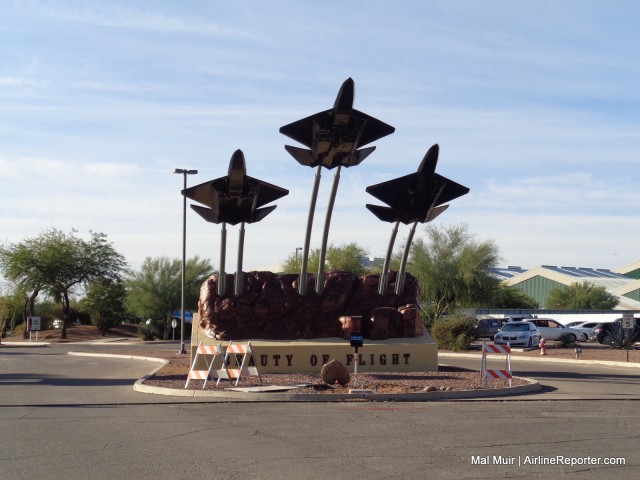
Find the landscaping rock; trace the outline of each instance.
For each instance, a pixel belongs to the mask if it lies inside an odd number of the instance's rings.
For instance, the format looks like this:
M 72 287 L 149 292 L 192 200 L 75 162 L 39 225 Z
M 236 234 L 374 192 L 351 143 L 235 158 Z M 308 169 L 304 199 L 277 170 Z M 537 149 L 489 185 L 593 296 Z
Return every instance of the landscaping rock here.
M 322 381 L 329 385 L 338 384 L 342 386 L 348 385 L 350 381 L 350 374 L 346 367 L 340 362 L 333 358 L 331 361 L 323 365 L 321 372 Z

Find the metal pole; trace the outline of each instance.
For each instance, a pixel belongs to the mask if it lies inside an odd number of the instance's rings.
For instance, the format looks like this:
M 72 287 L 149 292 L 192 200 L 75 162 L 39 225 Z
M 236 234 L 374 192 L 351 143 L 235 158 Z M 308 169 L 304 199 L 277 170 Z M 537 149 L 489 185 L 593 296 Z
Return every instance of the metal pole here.
M 243 265 L 243 252 L 244 244 L 245 226 L 245 222 L 242 222 L 240 227 L 239 238 L 238 255 L 237 262 L 237 266 L 235 278 L 235 295 L 240 296 L 243 291 L 244 278 Z
M 391 256 L 392 256 L 393 245 L 394 245 L 398 230 L 399 224 L 399 220 L 394 225 L 391 236 L 389 242 L 383 267 L 380 277 L 378 293 L 383 296 L 386 292 L 388 283 L 388 274 Z
M 186 351 L 184 337 L 185 315 L 185 301 L 186 279 L 186 234 L 186 196 L 183 194 L 183 219 L 182 242 L 182 257 L 181 280 L 181 321 L 180 344 L 180 354 L 186 354 Z M 187 171 L 183 169 L 183 189 L 187 189 Z
M 226 250 L 226 236 L 227 232 L 226 227 L 226 223 L 223 222 L 221 232 L 221 241 L 220 264 L 218 280 L 218 295 L 221 296 L 225 295 L 226 291 L 226 274 L 225 270 Z
M 185 301 L 186 279 L 185 273 L 186 257 L 186 196 L 183 195 L 183 217 L 182 240 L 182 258 L 181 281 L 181 320 L 180 347 L 179 354 L 186 354 L 184 336 L 185 314 Z M 183 176 L 183 190 L 186 190 L 187 186 L 187 175 L 192 174 L 197 174 L 199 170 L 179 169 L 175 169 L 173 173 L 182 174 Z
M 354 364 L 354 385 L 357 389 L 357 377 L 359 360 L 358 347 L 355 347 Z
M 405 248 L 396 280 L 396 284 L 395 295 L 401 295 L 404 289 L 404 279 L 405 271 L 412 239 L 415 233 L 416 227 L 418 222 L 416 221 L 413 225 L 410 232 L 406 243 Z
M 340 177 L 341 166 L 338 166 L 335 174 L 326 214 L 319 260 L 318 273 L 316 279 L 316 292 L 318 295 L 322 295 L 324 287 L 324 266 L 326 255 L 328 239 L 328 235 L 330 226 L 331 218 Z
M 302 261 L 301 274 L 300 274 L 298 290 L 300 295 L 305 295 L 307 284 L 307 269 L 310 239 L 318 191 L 321 177 L 321 166 L 318 166 L 316 174 L 311 199 L 308 217 Z

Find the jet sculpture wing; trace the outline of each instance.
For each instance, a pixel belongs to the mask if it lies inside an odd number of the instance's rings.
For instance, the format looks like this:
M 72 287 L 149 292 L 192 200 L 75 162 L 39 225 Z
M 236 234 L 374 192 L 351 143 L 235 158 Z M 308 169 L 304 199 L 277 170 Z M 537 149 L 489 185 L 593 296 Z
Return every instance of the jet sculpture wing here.
M 286 150 L 301 164 L 314 167 L 321 165 L 329 169 L 339 166 L 347 167 L 360 164 L 376 147 L 358 150 L 363 146 L 394 132 L 395 128 L 375 118 L 360 111 L 353 109 L 354 89 L 354 82 L 350 77 L 342 85 L 335 100 L 333 108 L 315 114 L 281 127 L 279 131 L 283 134 L 305 146 L 307 149 L 285 145 Z
M 416 183 L 418 175 L 415 173 L 367 187 L 365 191 L 381 201 L 394 208 L 407 209 L 417 200 L 414 195 L 416 191 Z M 469 188 L 455 182 L 438 174 L 434 174 L 432 178 L 432 188 L 427 192 L 427 196 L 423 200 L 428 201 L 428 197 L 435 196 L 444 184 L 444 187 L 436 200 L 435 206 L 441 205 L 466 194 L 470 191 Z
M 226 223 L 232 225 L 236 225 L 243 222 L 248 223 L 255 223 L 261 220 L 274 210 L 277 206 L 272 206 L 255 209 L 250 215 L 246 215 L 244 211 L 237 209 L 223 209 L 217 208 L 213 209 L 197 205 L 191 205 L 191 208 L 195 211 L 208 222 L 217 224 L 222 223 Z
M 405 224 L 411 224 L 415 222 L 426 223 L 432 221 L 446 210 L 450 205 L 443 205 L 429 209 L 426 213 L 422 212 L 411 212 L 403 210 L 398 210 L 388 207 L 369 204 L 366 204 L 366 208 L 370 210 L 374 215 L 382 221 L 393 223 L 398 222 L 398 221 Z
M 390 207 L 385 207 L 367 204 L 367 208 L 379 218 L 384 221 L 399 221 L 406 223 L 430 221 L 445 210 L 437 208 L 469 192 L 468 188 L 440 175 L 435 173 L 439 152 L 439 147 L 436 143 L 426 153 L 418 168 L 417 172 L 367 187 L 366 191 Z
M 208 207 L 192 206 L 193 209 L 206 219 L 214 223 L 224 223 L 236 224 L 242 222 L 252 223 L 260 220 L 276 207 L 258 208 L 289 194 L 288 190 L 258 179 L 246 175 L 246 168 L 244 156 L 241 150 L 236 150 L 231 158 L 227 175 L 183 190 L 182 194 L 191 199 Z
M 281 127 L 279 131 L 283 134 L 309 148 L 313 147 L 314 122 L 319 130 L 331 131 L 334 116 L 333 108 L 310 116 Z M 351 123 L 356 123 L 361 125 L 361 132 L 356 148 L 361 147 L 395 132 L 395 128 L 371 116 L 357 110 L 353 109 L 350 114 Z M 352 131 L 358 126 L 354 126 L 348 131 Z M 333 129 L 337 133 L 338 129 Z

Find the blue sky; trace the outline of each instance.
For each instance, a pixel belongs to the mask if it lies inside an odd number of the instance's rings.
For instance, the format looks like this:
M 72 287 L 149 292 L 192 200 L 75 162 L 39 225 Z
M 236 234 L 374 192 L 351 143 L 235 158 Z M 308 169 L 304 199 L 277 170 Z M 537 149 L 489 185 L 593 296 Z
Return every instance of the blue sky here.
M 396 127 L 396 133 L 376 142 L 377 150 L 359 166 L 343 170 L 329 238 L 334 244 L 356 241 L 376 256 L 384 255 L 391 226 L 378 221 L 363 205 L 377 202 L 364 191 L 366 186 L 413 172 L 432 143 L 440 144 L 439 173 L 471 188 L 471 193 L 455 201 L 435 225 L 466 223 L 479 240 L 492 239 L 499 245 L 504 264 L 532 267 L 544 264 L 617 268 L 639 260 L 640 152 L 640 5 L 633 1 L 349 1 L 174 1 L 0 0 L 0 242 L 16 242 L 50 227 L 104 232 L 135 269 L 146 256 L 181 256 L 182 177 L 172 173 L 175 168 L 199 169 L 190 185 L 226 175 L 230 156 L 238 147 L 246 155 L 248 174 L 291 190 L 263 222 L 246 227 L 245 269 L 277 264 L 302 245 L 314 170 L 298 165 L 282 148 L 292 142 L 277 132 L 282 125 L 331 107 L 342 81 L 351 76 L 356 85 L 355 107 Z M 199 254 L 219 265 L 219 227 L 205 222 L 189 209 L 187 256 Z M 333 173 L 324 170 L 311 246 L 318 247 Z M 227 255 L 235 259 L 237 228 L 230 227 Z

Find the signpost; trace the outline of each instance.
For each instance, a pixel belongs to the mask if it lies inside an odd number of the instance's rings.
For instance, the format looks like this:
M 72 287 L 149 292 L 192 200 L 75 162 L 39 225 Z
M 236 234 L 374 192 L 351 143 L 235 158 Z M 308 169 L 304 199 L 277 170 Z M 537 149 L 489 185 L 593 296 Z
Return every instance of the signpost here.
M 358 333 L 352 333 L 350 339 L 350 347 L 354 347 L 355 351 L 354 356 L 354 386 L 358 385 L 357 384 L 357 373 L 359 361 L 359 356 L 358 349 L 363 346 L 364 338 L 362 334 Z
M 30 317 L 29 322 L 29 338 L 31 341 L 31 332 L 34 331 L 36 332 L 36 342 L 38 339 L 38 332 L 41 331 L 41 317 Z
M 628 313 L 624 313 L 622 319 L 622 328 L 626 330 L 635 328 L 635 325 L 636 321 L 633 315 L 633 314 Z
M 632 313 L 624 313 L 620 324 L 622 332 L 622 337 L 624 340 L 628 339 L 631 335 L 636 325 L 636 320 Z M 626 346 L 626 361 L 629 362 L 629 346 L 631 345 L 626 344 L 628 342 L 623 342 Z
M 174 318 L 171 323 L 172 327 L 172 333 L 174 342 L 175 340 L 175 330 L 177 326 L 177 320 Z

